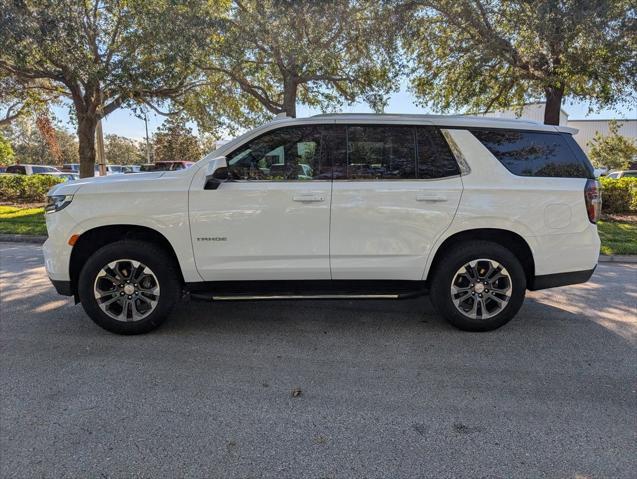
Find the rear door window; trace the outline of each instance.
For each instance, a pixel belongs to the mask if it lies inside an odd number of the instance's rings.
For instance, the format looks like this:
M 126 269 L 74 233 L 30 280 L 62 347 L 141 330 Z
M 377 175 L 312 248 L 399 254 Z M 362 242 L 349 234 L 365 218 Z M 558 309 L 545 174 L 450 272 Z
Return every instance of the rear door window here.
M 585 154 L 569 134 L 564 134 L 548 132 L 535 132 L 516 130 L 503 130 L 471 129 L 471 133 L 512 173 L 519 176 L 594 178 L 593 169 Z
M 416 158 L 414 136 L 414 128 L 407 126 L 386 126 L 349 126 L 347 133 L 347 166 L 346 179 L 416 179 Z

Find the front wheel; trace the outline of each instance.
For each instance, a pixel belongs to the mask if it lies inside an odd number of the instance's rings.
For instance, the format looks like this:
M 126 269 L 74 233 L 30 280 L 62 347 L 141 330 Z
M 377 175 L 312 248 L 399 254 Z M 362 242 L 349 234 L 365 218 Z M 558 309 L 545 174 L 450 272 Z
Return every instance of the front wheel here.
M 96 251 L 88 260 L 80 272 L 78 283 L 78 294 L 83 307 L 94 322 L 108 331 L 120 334 L 139 334 L 148 332 L 158 327 L 166 318 L 178 300 L 181 290 L 179 277 L 172 260 L 162 249 L 153 244 L 134 240 L 122 240 L 105 246 Z
M 490 331 L 498 328 L 512 319 L 521 307 L 525 296 L 526 286 L 525 274 L 520 262 L 512 252 L 499 244 L 486 241 L 474 241 L 460 244 L 442 258 L 433 275 L 431 287 L 431 300 L 438 312 L 454 326 L 465 331 Z

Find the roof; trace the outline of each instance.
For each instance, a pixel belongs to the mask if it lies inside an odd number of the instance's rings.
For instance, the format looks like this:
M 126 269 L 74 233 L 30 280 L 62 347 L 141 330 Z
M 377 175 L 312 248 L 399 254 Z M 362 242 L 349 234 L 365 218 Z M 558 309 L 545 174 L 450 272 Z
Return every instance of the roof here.
M 205 158 L 216 156 L 221 156 L 246 141 L 268 131 L 282 126 L 293 125 L 306 125 L 332 123 L 345 123 L 372 124 L 387 123 L 413 125 L 433 125 L 443 127 L 474 128 L 492 128 L 542 131 L 576 133 L 578 129 L 562 126 L 546 125 L 530 120 L 501 118 L 479 117 L 459 115 L 391 114 L 357 113 L 340 113 L 338 114 L 322 114 L 301 118 L 278 116 L 273 120 L 243 134 L 220 146 Z
M 342 122 L 371 123 L 380 122 L 414 124 L 422 123 L 440 126 L 468 128 L 472 127 L 521 129 L 545 131 L 562 131 L 574 134 L 575 129 L 563 126 L 546 125 L 532 120 L 460 115 L 401 114 L 350 113 L 339 113 L 337 114 L 321 114 L 306 118 L 276 118 L 274 122 L 286 121 L 297 122 L 305 122 L 311 120 Z

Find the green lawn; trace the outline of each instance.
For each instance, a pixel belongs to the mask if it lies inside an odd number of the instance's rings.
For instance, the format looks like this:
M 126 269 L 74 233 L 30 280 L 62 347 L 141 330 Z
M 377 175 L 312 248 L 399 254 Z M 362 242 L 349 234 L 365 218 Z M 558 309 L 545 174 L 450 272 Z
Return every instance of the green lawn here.
M 40 235 L 47 235 L 44 217 L 44 208 L 22 208 L 11 206 L 0 206 L 0 233 L 11 234 Z
M 606 255 L 617 254 L 630 254 L 637 255 L 637 222 L 623 221 L 598 221 L 598 229 L 602 242 L 601 253 Z M 0 233 L 36 235 L 47 235 L 46 231 L 43 208 L 22 208 L 11 206 L 0 206 Z
M 598 221 L 598 231 L 602 242 L 601 249 L 601 253 L 607 255 L 617 254 L 620 255 L 637 255 L 637 222 L 613 221 Z

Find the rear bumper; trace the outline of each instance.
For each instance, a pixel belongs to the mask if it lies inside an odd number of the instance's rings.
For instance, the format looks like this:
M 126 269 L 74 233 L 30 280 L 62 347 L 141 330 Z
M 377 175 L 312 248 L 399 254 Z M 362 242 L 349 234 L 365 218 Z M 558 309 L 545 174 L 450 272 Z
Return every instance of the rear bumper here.
M 538 290 L 551 288 L 587 282 L 594 273 L 596 266 L 588 270 L 543 275 L 535 276 L 527 286 L 530 291 Z

